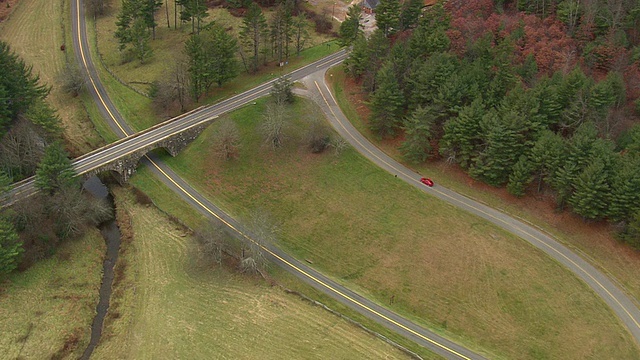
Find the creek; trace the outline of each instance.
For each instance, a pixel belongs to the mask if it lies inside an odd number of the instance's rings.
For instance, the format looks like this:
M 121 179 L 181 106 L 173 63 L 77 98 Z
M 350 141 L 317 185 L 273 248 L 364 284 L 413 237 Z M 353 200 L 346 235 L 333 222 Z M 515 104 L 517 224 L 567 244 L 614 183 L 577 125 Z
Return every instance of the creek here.
M 101 286 L 99 292 L 99 300 L 96 315 L 93 320 L 91 328 L 91 337 L 88 345 L 80 359 L 84 360 L 88 360 L 100 340 L 102 333 L 104 320 L 108 310 L 114 276 L 114 267 L 117 261 L 121 239 L 121 235 L 114 216 L 114 218 L 99 225 L 100 231 L 106 243 L 106 255 L 103 264 L 103 276 Z M 94 175 L 83 184 L 84 189 L 96 197 L 107 200 L 115 213 L 115 207 L 113 199 L 106 186 Z

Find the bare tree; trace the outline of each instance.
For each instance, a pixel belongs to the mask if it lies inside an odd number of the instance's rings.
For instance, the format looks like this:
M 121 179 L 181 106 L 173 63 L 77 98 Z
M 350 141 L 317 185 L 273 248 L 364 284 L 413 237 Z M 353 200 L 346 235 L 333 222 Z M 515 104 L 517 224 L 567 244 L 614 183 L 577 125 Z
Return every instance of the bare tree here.
M 251 235 L 251 241 L 245 244 L 242 249 L 242 254 L 240 266 L 242 272 L 256 273 L 266 269 L 268 262 L 265 256 L 265 248 L 264 244 L 268 243 L 275 244 L 277 237 L 277 228 L 265 211 L 254 211 L 247 222 Z
M 90 14 L 95 18 L 105 15 L 111 7 L 111 0 L 87 0 L 85 2 L 88 13 Z
M 211 262 L 221 266 L 223 253 L 226 251 L 230 237 L 221 223 L 214 223 L 210 222 L 196 230 L 194 235 L 196 240 L 200 246 L 200 254 L 207 263 Z
M 113 217 L 111 208 L 104 199 L 100 199 L 83 192 L 79 189 L 75 187 L 63 187 L 52 196 L 47 198 L 46 202 L 48 211 L 54 221 L 56 228 L 56 232 L 64 237 L 75 236 L 82 234 L 88 226 L 96 226 L 106 220 Z
M 10 130 L 0 141 L 0 166 L 12 179 L 19 179 L 34 175 L 41 158 L 42 158 L 46 144 L 34 125 L 24 117 L 19 117 Z
M 190 78 L 188 70 L 187 58 L 182 53 L 176 56 L 172 67 L 167 71 L 165 76 L 155 84 L 155 91 L 153 91 L 153 96 L 154 103 L 157 107 L 166 111 L 172 108 L 177 103 L 180 108 L 180 112 L 184 112 L 190 100 L 189 95 Z
M 267 105 L 264 115 L 264 121 L 261 126 L 260 130 L 264 138 L 264 143 L 275 149 L 282 147 L 286 138 L 286 132 L 288 112 L 284 103 L 271 103 Z
M 212 147 L 215 154 L 222 159 L 229 160 L 237 156 L 240 145 L 240 134 L 237 126 L 234 121 L 227 117 L 224 117 L 219 120 L 219 125 L 217 130 L 214 135 Z
M 63 91 L 70 94 L 75 97 L 79 95 L 85 85 L 85 81 L 84 77 L 76 65 L 67 64 L 59 74 L 59 80 Z
M 309 118 L 305 136 L 305 142 L 310 149 L 312 153 L 320 153 L 324 151 L 330 144 L 330 131 L 325 121 L 317 116 L 313 116 L 315 113 L 307 111 L 306 113 L 311 115 Z
M 339 135 L 337 135 L 333 137 L 333 138 L 330 145 L 334 148 L 335 154 L 336 156 L 341 154 L 347 147 L 349 145 L 347 141 Z

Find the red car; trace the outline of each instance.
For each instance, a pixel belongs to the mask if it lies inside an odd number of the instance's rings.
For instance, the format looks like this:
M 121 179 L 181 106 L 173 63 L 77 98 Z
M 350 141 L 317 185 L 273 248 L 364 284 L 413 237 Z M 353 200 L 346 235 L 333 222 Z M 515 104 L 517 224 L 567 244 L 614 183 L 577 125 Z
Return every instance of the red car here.
M 435 184 L 434 183 L 430 178 L 424 178 L 424 177 L 420 179 L 421 182 L 426 185 L 430 187 L 431 187 Z

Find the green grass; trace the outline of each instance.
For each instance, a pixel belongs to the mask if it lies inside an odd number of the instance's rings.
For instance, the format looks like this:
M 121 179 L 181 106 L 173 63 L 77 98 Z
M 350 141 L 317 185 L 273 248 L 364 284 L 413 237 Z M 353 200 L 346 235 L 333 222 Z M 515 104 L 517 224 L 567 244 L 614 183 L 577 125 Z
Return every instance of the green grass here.
M 83 238 L 63 243 L 53 257 L 40 261 L 24 272 L 11 274 L 7 283 L 0 285 L 5 289 L 0 295 L 0 350 L 3 358 L 39 359 L 50 358 L 57 353 L 65 353 L 61 350 L 67 345 L 69 358 L 78 358 L 87 346 L 90 336 L 90 328 L 95 312 L 102 273 L 102 259 L 104 252 L 104 241 L 97 229 L 88 232 Z
M 470 179 L 456 166 L 441 161 L 417 165 L 413 164 L 404 164 L 423 174 L 429 174 L 439 183 L 453 190 L 526 221 L 552 234 L 556 239 L 617 280 L 631 296 L 640 299 L 640 253 L 616 241 L 613 236 L 613 230 L 605 224 L 587 223 L 566 211 L 560 214 L 555 211 L 552 201 L 533 195 L 518 199 L 508 194 L 505 189 L 496 189 Z M 337 101 L 343 111 L 358 130 L 396 160 L 405 163 L 397 148 L 397 143 L 386 141 L 380 141 L 368 130 L 367 126 L 357 113 L 356 107 L 361 105 L 349 99 L 344 89 L 345 74 L 340 66 L 330 70 L 333 91 Z
M 183 228 L 174 224 L 154 207 L 137 204 L 132 194 L 124 189 L 115 189 L 117 207 L 127 213 L 133 240 L 125 244 L 122 260 L 127 264 L 121 282 L 117 286 L 114 311 L 119 314 L 105 328 L 103 341 L 92 357 L 96 359 L 128 358 L 133 359 L 179 358 L 186 359 L 228 358 L 239 359 L 284 359 L 369 359 L 374 358 L 403 359 L 408 358 L 404 353 L 337 317 L 257 278 L 239 274 L 222 267 L 207 265 L 197 256 L 197 245 Z
M 310 259 L 318 269 L 381 304 L 389 305 L 406 316 L 474 349 L 485 351 L 493 357 L 516 358 L 583 358 L 590 355 L 599 358 L 627 358 L 640 356 L 640 352 L 618 320 L 589 288 L 561 266 L 533 247 L 486 222 L 416 190 L 381 170 L 350 148 L 338 157 L 331 154 L 312 155 L 291 135 L 290 145 L 275 152 L 263 147 L 256 129 L 264 104 L 260 101 L 257 106 L 246 107 L 230 115 L 240 126 L 243 141 L 240 159 L 228 162 L 216 161 L 209 146 L 215 133 L 215 125 L 211 126 L 182 155 L 165 160 L 191 184 L 236 218 L 246 218 L 251 211 L 267 211 L 280 225 L 280 246 L 300 259 Z M 294 118 L 301 119 L 314 113 L 300 101 L 294 113 Z

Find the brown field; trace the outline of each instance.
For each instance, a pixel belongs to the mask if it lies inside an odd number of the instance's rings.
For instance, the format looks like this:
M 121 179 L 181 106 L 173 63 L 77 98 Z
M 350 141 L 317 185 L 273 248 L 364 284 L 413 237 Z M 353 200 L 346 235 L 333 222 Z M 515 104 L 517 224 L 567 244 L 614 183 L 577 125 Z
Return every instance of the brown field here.
M 117 206 L 129 216 L 131 225 L 123 230 L 134 235 L 133 240 L 125 244 L 123 260 L 126 264 L 121 283 L 116 287 L 113 312 L 118 313 L 105 328 L 105 338 L 94 354 L 93 359 L 153 359 L 162 358 L 205 359 L 217 358 L 232 359 L 405 359 L 409 357 L 395 348 L 324 310 L 268 284 L 259 278 L 239 274 L 224 267 L 207 265 L 197 258 L 198 247 L 185 229 L 174 223 L 154 207 L 138 204 L 130 191 L 115 189 Z

